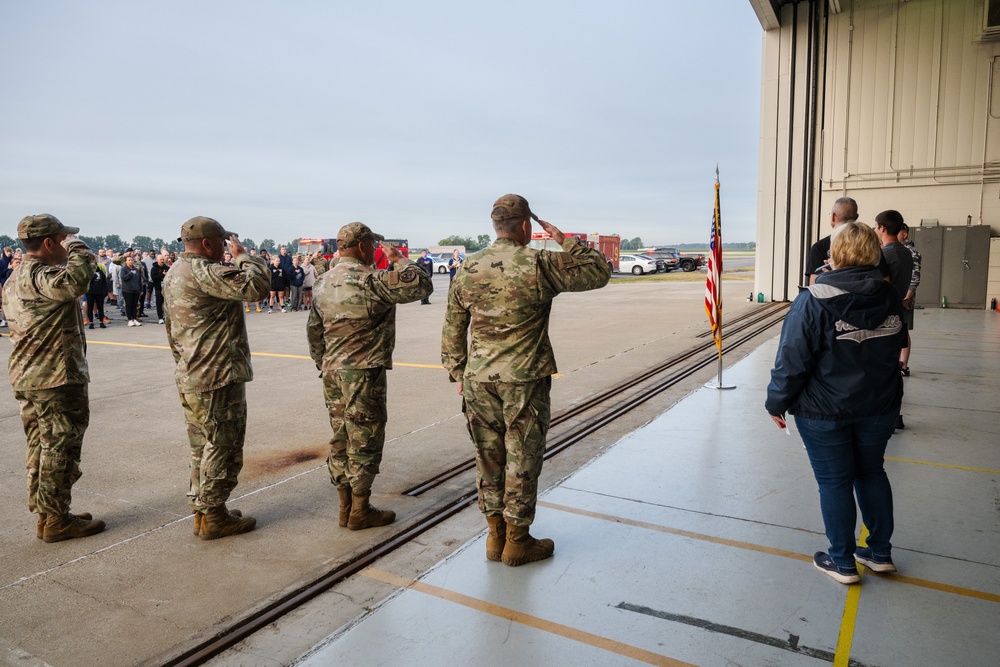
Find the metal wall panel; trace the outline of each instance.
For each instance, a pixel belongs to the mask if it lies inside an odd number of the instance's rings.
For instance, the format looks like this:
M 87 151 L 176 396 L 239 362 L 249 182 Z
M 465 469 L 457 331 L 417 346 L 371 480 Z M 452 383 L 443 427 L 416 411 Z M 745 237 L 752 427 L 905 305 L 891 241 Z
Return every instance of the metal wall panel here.
M 842 13 L 830 13 L 822 22 L 819 62 L 820 108 L 815 127 L 819 139 L 815 182 L 806 183 L 807 157 L 803 147 L 810 130 L 806 93 L 809 81 L 805 58 L 808 7 L 824 8 L 825 2 L 813 0 L 780 7 L 780 28 L 766 32 L 763 64 L 760 196 L 759 203 L 757 289 L 772 298 L 795 294 L 794 286 L 800 282 L 801 255 L 808 243 L 828 233 L 826 222 L 831 202 L 841 195 L 857 199 L 863 221 L 871 222 L 877 212 L 890 208 L 899 210 L 911 225 L 923 218 L 938 218 L 943 226 L 965 225 L 968 219 L 1000 235 L 1000 39 L 982 38 L 983 0 L 841 0 Z M 795 80 L 795 104 L 789 105 L 789 84 Z M 793 63 L 789 53 L 794 41 L 799 49 Z M 811 208 L 802 204 L 812 198 Z
M 940 303 L 941 291 L 941 274 L 943 235 L 943 227 L 917 227 L 911 226 L 911 237 L 921 256 L 921 283 L 917 289 L 915 303 L 922 306 L 936 306 Z

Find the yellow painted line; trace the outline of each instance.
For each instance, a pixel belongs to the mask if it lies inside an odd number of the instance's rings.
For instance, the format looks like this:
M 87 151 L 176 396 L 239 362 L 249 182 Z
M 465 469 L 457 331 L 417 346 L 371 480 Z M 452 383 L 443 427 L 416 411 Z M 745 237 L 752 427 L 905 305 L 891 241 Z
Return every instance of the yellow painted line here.
M 170 350 L 169 346 L 161 345 L 154 345 L 105 341 L 87 340 L 88 344 L 130 347 L 141 348 Z M 251 352 L 252 356 L 295 359 L 307 360 L 311 361 L 311 357 L 304 355 L 296 355 L 276 353 L 260 352 Z M 441 365 L 400 363 L 394 362 L 394 366 L 434 369 L 444 369 Z
M 862 587 L 860 583 L 849 585 L 833 663 L 833 667 L 848 667 L 852 647 L 858 609 Z M 858 544 L 862 546 L 867 546 L 866 539 L 869 533 L 867 528 L 863 523 Z M 864 576 L 865 568 L 859 564 L 858 569 L 860 576 Z
M 447 589 L 419 581 L 410 580 L 388 572 L 369 567 L 359 573 L 365 577 L 391 585 L 416 591 L 484 613 L 619 655 L 648 664 L 669 667 L 694 667 L 689 663 L 679 661 L 647 650 L 575 628 L 521 612 Z
M 154 345 L 130 343 L 125 343 L 109 341 L 89 340 L 88 338 L 87 343 L 89 345 L 101 345 L 118 346 L 153 349 L 157 349 L 170 350 L 169 346 L 161 345 Z
M 170 350 L 169 346 L 128 343 L 109 341 L 88 340 L 88 344 L 130 347 L 141 348 Z M 304 355 L 295 355 L 278 353 L 260 352 L 251 351 L 251 356 L 296 359 L 312 361 L 311 357 Z M 444 370 L 443 365 L 423 364 L 393 362 L 394 367 L 402 367 Z M 551 376 L 557 378 L 564 376 L 558 373 Z M 10 334 L 1 334 L 7 336 Z
M 799 553 L 736 540 L 728 539 L 666 526 L 571 507 L 552 503 L 545 501 L 538 501 L 537 505 L 557 510 L 598 519 L 647 529 L 706 542 L 762 553 L 812 563 L 812 557 Z
M 899 462 L 903 462 L 938 467 L 987 473 L 994 474 L 1000 474 L 1000 470 L 989 469 L 945 464 L 916 460 L 898 458 L 886 456 L 884 460 L 890 460 Z
M 537 501 L 539 506 L 616 523 L 638 527 L 706 542 L 812 563 L 812 557 L 807 555 L 757 544 L 728 539 L 630 519 L 556 504 L 544 501 Z M 962 596 L 1000 603 L 1000 595 L 974 589 L 965 588 L 928 580 L 904 576 L 897 573 L 876 576 L 893 582 L 902 583 Z

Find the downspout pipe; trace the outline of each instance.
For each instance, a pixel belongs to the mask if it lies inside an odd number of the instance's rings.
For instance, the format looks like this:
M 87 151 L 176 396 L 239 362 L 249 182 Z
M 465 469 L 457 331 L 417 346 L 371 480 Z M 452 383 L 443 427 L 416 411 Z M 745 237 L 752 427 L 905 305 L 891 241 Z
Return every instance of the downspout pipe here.
M 791 198 L 793 174 L 794 126 L 795 91 L 797 41 L 797 3 L 792 3 L 792 20 L 789 77 L 789 102 L 788 111 L 786 181 L 784 246 L 783 279 L 781 287 L 782 293 L 781 301 L 788 301 L 789 256 L 790 244 L 791 216 Z
M 817 147 L 818 85 L 819 37 L 819 12 L 816 2 L 810 2 L 809 20 L 810 40 L 810 50 L 808 72 L 811 80 L 808 107 L 808 143 L 806 153 L 806 177 L 803 184 L 805 208 L 802 220 L 802 264 L 799 269 L 804 269 L 807 254 L 813 243 L 813 221 L 816 209 L 814 203 L 816 194 L 819 189 L 815 182 L 815 174 Z

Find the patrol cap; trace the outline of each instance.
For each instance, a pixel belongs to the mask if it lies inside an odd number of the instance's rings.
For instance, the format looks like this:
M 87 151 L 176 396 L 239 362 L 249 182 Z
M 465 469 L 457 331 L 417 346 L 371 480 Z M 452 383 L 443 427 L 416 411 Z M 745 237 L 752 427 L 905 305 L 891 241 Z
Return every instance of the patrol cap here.
M 227 239 L 233 235 L 239 236 L 234 232 L 228 231 L 217 221 L 211 218 L 199 216 L 190 219 L 181 226 L 181 236 L 176 239 L 180 242 L 193 241 L 208 238 L 218 238 Z
M 374 241 L 380 241 L 384 240 L 384 236 L 374 233 L 366 224 L 359 222 L 352 222 L 343 226 L 338 233 L 337 238 L 337 244 L 338 248 L 342 248 L 351 247 L 357 245 L 365 239 L 371 239 Z
M 528 202 L 524 197 L 514 194 L 507 194 L 497 199 L 493 206 L 491 216 L 492 220 L 499 222 L 506 220 L 515 219 L 538 218 L 531 211 Z
M 50 214 L 37 214 L 24 217 L 18 224 L 18 238 L 23 239 L 41 238 L 54 234 L 75 234 L 79 232 L 79 228 L 66 226 L 62 223 L 54 216 Z

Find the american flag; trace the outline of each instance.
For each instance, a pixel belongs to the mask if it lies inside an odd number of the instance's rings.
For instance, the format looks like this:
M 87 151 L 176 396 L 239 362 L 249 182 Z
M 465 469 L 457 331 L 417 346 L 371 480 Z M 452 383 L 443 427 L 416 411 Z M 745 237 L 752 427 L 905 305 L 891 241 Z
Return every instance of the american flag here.
M 715 184 L 715 197 L 710 246 L 710 250 L 708 258 L 705 303 L 705 307 L 711 327 L 712 335 L 720 355 L 722 354 L 722 307 L 721 288 L 722 254 L 721 223 L 719 194 L 720 186 L 717 168 L 717 178 Z

